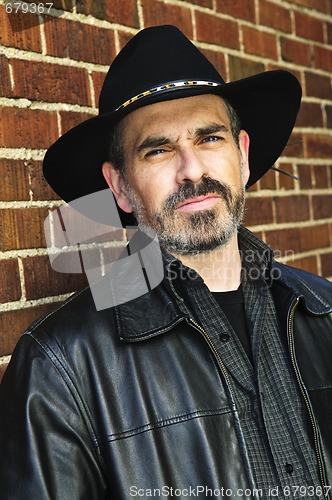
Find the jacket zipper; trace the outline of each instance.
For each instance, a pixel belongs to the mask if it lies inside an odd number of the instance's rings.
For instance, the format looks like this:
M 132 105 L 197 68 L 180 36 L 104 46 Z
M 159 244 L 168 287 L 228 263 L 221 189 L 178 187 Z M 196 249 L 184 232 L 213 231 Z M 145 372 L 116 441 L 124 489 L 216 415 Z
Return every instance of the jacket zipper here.
M 226 382 L 234 401 L 234 395 L 232 389 L 230 380 L 226 367 L 223 362 L 213 342 L 208 334 L 194 319 L 190 318 L 189 319 L 189 320 L 204 336 L 212 350 L 220 366 L 226 381 Z
M 289 345 L 291 360 L 292 364 L 300 390 L 306 406 L 313 431 L 314 443 L 315 448 L 315 452 L 318 464 L 320 479 L 323 491 L 326 491 L 326 487 L 322 462 L 319 450 L 318 434 L 314 416 L 309 398 L 305 387 L 301 379 L 295 355 L 294 348 L 293 321 L 296 308 L 299 302 L 299 296 L 293 302 L 291 306 L 288 322 L 288 335 Z M 328 497 L 328 493 L 324 493 L 324 497 Z

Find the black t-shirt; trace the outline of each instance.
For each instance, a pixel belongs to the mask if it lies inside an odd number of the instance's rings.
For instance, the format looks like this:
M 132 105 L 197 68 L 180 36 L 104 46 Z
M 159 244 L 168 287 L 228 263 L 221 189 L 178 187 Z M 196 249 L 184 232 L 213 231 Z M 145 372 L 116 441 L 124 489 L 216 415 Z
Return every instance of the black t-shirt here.
M 220 306 L 238 337 L 249 359 L 252 361 L 252 354 L 245 317 L 244 302 L 242 287 L 240 286 L 237 290 L 225 292 L 213 292 L 213 295 L 219 306 Z

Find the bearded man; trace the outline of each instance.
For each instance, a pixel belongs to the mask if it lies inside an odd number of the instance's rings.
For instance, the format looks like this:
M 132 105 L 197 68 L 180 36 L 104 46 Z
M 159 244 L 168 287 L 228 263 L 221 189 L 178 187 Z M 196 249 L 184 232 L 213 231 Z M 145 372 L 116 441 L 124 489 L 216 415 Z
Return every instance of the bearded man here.
M 331 284 L 322 278 L 275 262 L 271 249 L 241 225 L 245 202 L 245 191 L 272 167 L 287 143 L 299 109 L 301 92 L 297 79 L 286 71 L 272 71 L 227 84 L 199 50 L 174 26 L 159 26 L 140 31 L 118 55 L 106 76 L 99 103 L 99 115 L 68 131 L 48 150 L 43 165 L 47 181 L 68 202 L 111 188 L 124 226 L 135 222 L 146 236 L 157 239 L 162 249 L 164 274 L 162 282 L 140 297 L 97 311 L 89 288 L 72 297 L 55 312 L 37 322 L 23 335 L 16 348 L 1 385 L 0 434 L 0 484 L 5 499 L 122 499 L 136 497 L 221 498 L 294 497 L 331 498 L 332 470 L 332 377 Z M 100 210 L 98 216 L 104 221 L 111 215 Z

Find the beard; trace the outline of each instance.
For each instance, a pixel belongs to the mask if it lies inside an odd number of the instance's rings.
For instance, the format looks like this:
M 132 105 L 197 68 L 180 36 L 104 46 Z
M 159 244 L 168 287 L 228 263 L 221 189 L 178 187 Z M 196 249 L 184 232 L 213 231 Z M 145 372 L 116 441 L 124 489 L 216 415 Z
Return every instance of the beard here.
M 233 193 L 229 186 L 209 177 L 204 177 L 198 185 L 188 181 L 180 186 L 177 191 L 169 195 L 160 211 L 153 212 L 143 205 L 142 201 L 136 192 L 126 183 L 125 185 L 126 193 L 133 207 L 133 211 L 138 223 L 138 227 L 151 238 L 158 237 L 160 245 L 171 253 L 183 255 L 193 255 L 214 250 L 217 246 L 225 245 L 235 233 L 243 218 L 245 201 L 245 191 L 243 187 L 238 193 Z M 175 207 L 188 199 L 213 193 L 220 195 L 220 199 L 212 208 L 193 212 L 177 212 Z

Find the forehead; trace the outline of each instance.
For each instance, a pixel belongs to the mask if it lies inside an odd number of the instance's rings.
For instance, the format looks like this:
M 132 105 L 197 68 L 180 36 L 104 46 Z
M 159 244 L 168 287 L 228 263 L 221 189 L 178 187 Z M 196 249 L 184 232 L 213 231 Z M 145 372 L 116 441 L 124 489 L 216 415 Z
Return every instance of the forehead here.
M 121 121 L 120 127 L 125 144 L 132 141 L 136 142 L 143 139 L 147 136 L 161 133 L 165 135 L 174 133 L 185 132 L 213 123 L 218 123 L 229 126 L 229 119 L 226 106 L 223 99 L 216 95 L 208 94 L 171 100 L 157 103 L 146 106 L 132 112 Z

